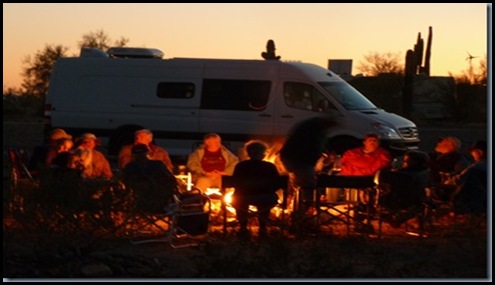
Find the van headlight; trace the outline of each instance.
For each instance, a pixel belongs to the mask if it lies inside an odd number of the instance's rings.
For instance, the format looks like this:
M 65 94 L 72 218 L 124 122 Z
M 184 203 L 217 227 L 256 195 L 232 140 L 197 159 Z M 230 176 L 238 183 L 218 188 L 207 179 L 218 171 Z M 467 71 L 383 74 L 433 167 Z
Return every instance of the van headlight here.
M 373 123 L 372 125 L 373 127 L 381 137 L 381 138 L 386 139 L 400 139 L 400 137 L 396 130 L 384 124 L 380 123 Z

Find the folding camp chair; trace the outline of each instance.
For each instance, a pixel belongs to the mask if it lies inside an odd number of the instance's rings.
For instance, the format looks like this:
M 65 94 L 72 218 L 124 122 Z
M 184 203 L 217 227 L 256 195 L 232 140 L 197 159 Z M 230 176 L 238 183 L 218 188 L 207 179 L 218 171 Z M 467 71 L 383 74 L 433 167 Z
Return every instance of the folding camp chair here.
M 122 211 L 121 207 L 122 201 L 125 192 L 122 185 L 119 181 L 113 180 L 99 179 L 87 180 L 81 178 L 79 171 L 67 168 L 47 168 L 42 170 L 40 177 L 40 188 L 37 194 L 39 205 L 37 209 L 40 224 L 55 232 L 72 233 L 85 233 L 97 237 L 102 237 L 110 234 L 114 234 L 118 224 L 113 220 L 117 212 Z
M 15 211 L 23 212 L 25 204 L 25 196 L 30 194 L 28 189 L 37 188 L 39 185 L 38 181 L 36 180 L 28 169 L 26 163 L 27 157 L 27 153 L 23 149 L 13 148 L 9 148 L 8 151 L 9 164 L 10 180 L 10 184 L 8 196 L 8 207 L 9 211 L 17 212 Z
M 367 205 L 363 220 L 357 219 L 357 207 L 359 203 L 358 195 L 363 191 L 370 196 L 369 190 L 375 188 L 374 176 L 350 176 L 328 175 L 321 174 L 317 176 L 317 193 L 321 193 L 323 189 L 342 188 L 346 193 L 344 198 L 334 197 L 337 199 L 329 199 L 330 197 L 323 201 L 321 201 L 319 195 L 315 198 L 316 218 L 316 223 L 319 227 L 324 224 L 328 224 L 333 221 L 343 222 L 346 227 L 347 233 L 348 235 L 352 224 L 355 228 L 361 226 L 371 226 L 371 211 L 370 207 L 374 205 Z
M 168 235 L 170 220 L 170 215 L 165 209 L 173 203 L 172 195 L 178 190 L 172 185 L 163 185 L 151 175 L 137 175 L 128 176 L 125 181 L 126 190 L 128 194 L 126 199 L 127 205 L 126 217 L 120 227 L 124 230 L 125 235 L 130 239 L 132 243 L 137 243 L 148 242 L 155 239 L 162 239 Z
M 207 241 L 209 232 L 211 207 L 211 201 L 208 196 L 202 194 L 199 189 L 195 188 L 190 191 L 179 193 L 174 196 L 175 205 L 170 209 L 171 221 L 169 235 L 169 243 L 174 248 L 179 248 L 193 246 L 197 246 Z
M 209 198 L 201 193 L 198 188 L 190 191 L 181 193 L 177 192 L 173 195 L 173 203 L 163 207 L 162 211 L 145 214 L 136 215 L 136 213 L 132 214 L 134 223 L 139 222 L 138 227 L 132 234 L 131 243 L 138 244 L 161 242 L 169 243 L 174 248 L 180 248 L 201 245 L 207 241 L 209 232 L 209 221 L 211 209 L 211 203 Z M 145 225 L 149 225 L 155 228 L 155 234 L 144 237 L 135 234 L 142 230 Z M 160 231 L 157 234 L 156 230 Z
M 270 220 L 266 221 L 268 226 L 275 226 L 279 228 L 283 235 L 287 225 L 286 211 L 287 213 L 287 199 L 289 183 L 289 177 L 285 175 L 280 175 L 282 176 L 278 176 L 276 180 L 270 182 L 276 184 L 275 186 L 281 190 L 281 197 L 276 205 L 272 209 L 272 213 L 276 209 L 278 215 L 270 215 L 269 219 Z M 227 175 L 222 175 L 222 192 L 223 194 L 227 193 L 227 188 L 235 188 L 238 183 L 236 177 Z M 229 224 L 227 220 L 227 214 L 226 207 L 228 206 L 225 200 L 226 199 L 222 199 L 223 223 L 223 231 L 225 235 L 227 232 L 227 228 Z M 248 211 L 248 215 L 252 217 L 259 217 L 257 213 L 256 207 L 250 207 Z
M 429 203 L 427 203 L 426 190 L 429 184 L 430 178 L 430 171 L 426 170 L 414 172 L 406 172 L 383 170 L 378 173 L 379 202 L 378 203 L 379 225 L 379 237 L 381 234 L 382 222 L 387 221 L 393 226 L 398 227 L 404 225 L 404 230 L 406 234 L 427 238 L 431 216 L 431 209 Z M 412 230 L 409 224 L 410 218 L 416 218 L 419 228 Z

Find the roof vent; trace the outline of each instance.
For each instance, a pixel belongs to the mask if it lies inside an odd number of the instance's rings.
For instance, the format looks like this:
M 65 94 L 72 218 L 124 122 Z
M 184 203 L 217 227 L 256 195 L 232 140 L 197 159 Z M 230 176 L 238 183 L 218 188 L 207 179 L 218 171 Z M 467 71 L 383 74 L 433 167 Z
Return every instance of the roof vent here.
M 163 52 L 157 49 L 149 48 L 140 48 L 118 47 L 112 47 L 114 48 L 110 48 L 107 52 L 110 57 L 117 58 L 153 58 L 160 59 L 164 56 Z
M 80 56 L 81 57 L 103 57 L 108 58 L 108 54 L 103 51 L 102 50 L 97 48 L 92 48 L 84 47 L 81 49 Z

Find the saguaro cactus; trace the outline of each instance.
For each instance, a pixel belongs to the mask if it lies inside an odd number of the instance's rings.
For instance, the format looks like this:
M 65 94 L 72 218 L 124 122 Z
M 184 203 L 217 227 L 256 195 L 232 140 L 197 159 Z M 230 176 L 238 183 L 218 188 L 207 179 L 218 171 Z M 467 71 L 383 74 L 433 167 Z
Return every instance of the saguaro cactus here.
M 426 49 L 425 56 L 424 64 L 423 73 L 428 76 L 430 75 L 430 64 L 431 50 L 433 31 L 432 33 L 432 28 L 430 25 L 429 30 L 429 32 Z
M 423 39 L 421 37 L 421 33 L 418 33 L 416 44 L 414 46 L 414 50 L 409 49 L 406 54 L 405 63 L 405 79 L 402 100 L 403 111 L 405 116 L 410 116 L 412 112 L 413 92 L 414 79 L 415 75 L 419 74 L 430 75 L 430 59 L 431 55 L 432 35 L 432 28 L 430 25 L 428 40 L 426 48 L 426 53 L 424 59 L 424 66 L 422 66 L 424 43 Z
M 421 36 L 421 33 L 418 33 L 417 41 L 414 47 L 415 61 L 416 59 L 415 68 L 415 74 L 423 74 L 429 76 L 430 74 L 430 60 L 431 56 L 432 34 L 432 28 L 430 25 L 429 29 L 428 42 L 427 40 L 426 50 L 424 58 L 424 66 L 423 63 L 423 59 L 424 41 Z
M 416 73 L 417 62 L 414 50 L 409 49 L 406 54 L 405 65 L 405 78 L 403 94 L 402 99 L 402 103 L 404 115 L 407 117 L 411 115 L 412 109 L 413 86 L 414 80 L 414 76 Z
M 417 42 L 414 47 L 415 61 L 416 59 L 415 66 L 415 74 L 417 74 L 421 73 L 422 65 L 423 54 L 424 46 L 424 42 L 422 38 L 421 37 L 421 33 L 418 33 Z

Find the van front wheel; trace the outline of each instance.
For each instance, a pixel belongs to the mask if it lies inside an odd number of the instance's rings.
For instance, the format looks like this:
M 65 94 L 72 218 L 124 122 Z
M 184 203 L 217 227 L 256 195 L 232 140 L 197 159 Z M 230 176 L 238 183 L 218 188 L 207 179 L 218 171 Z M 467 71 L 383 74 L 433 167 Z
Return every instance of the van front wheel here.
M 327 144 L 326 150 L 329 152 L 334 152 L 337 154 L 341 155 L 347 150 L 358 147 L 362 145 L 361 140 L 354 137 L 337 137 L 339 138 L 334 138 L 329 140 Z

